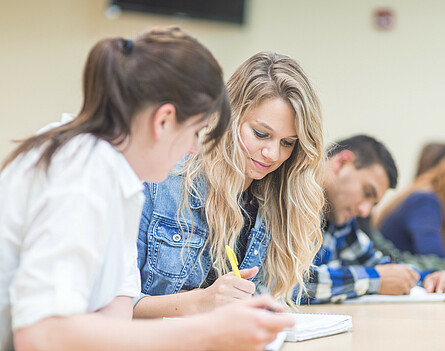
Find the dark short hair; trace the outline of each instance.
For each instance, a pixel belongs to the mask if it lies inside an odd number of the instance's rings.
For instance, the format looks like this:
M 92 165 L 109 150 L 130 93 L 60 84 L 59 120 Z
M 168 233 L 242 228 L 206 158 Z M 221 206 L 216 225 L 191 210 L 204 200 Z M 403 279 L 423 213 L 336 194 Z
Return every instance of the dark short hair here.
M 397 168 L 393 157 L 385 146 L 374 138 L 366 135 L 358 135 L 338 141 L 331 146 L 328 151 L 328 158 L 332 157 L 344 150 L 348 150 L 354 153 L 355 157 L 354 164 L 357 169 L 369 167 L 375 164 L 381 165 L 384 169 L 388 177 L 390 188 L 394 188 L 397 186 L 398 174 Z

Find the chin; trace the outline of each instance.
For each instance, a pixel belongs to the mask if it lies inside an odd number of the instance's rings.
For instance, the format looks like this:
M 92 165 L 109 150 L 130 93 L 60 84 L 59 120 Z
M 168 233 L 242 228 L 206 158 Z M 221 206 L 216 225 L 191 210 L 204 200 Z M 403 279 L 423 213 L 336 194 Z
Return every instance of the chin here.
M 270 174 L 268 173 L 259 173 L 255 171 L 251 171 L 249 177 L 252 179 L 256 180 L 260 180 L 264 178 L 267 174 Z
M 348 220 L 347 218 L 341 218 L 337 217 L 336 219 L 335 217 L 335 223 L 337 226 L 341 226 L 345 224 Z

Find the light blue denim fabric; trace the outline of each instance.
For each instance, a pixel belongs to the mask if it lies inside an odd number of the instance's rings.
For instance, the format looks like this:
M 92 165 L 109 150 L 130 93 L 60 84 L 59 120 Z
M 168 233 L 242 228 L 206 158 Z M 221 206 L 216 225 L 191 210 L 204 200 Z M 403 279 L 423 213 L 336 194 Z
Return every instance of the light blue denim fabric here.
M 204 210 L 205 206 L 206 185 L 202 183 L 198 184 L 198 191 L 205 200 L 200 200 L 198 196 L 190 195 L 189 201 L 192 211 L 192 216 L 188 211 L 184 210 L 185 219 L 180 216 L 182 231 L 178 221 L 177 212 L 181 202 L 182 193 L 182 177 L 177 175 L 171 175 L 163 182 L 158 184 L 154 183 L 144 183 L 144 191 L 146 198 L 140 225 L 138 241 L 138 264 L 141 274 L 141 296 L 134 301 L 135 305 L 142 297 L 149 295 L 164 295 L 177 293 L 182 289 L 198 288 L 209 272 L 211 265 L 211 260 L 208 246 L 204 248 L 208 233 Z M 261 270 L 253 280 L 259 284 L 262 275 L 261 268 L 266 256 L 266 252 L 270 241 L 270 234 L 265 232 L 265 224 L 258 212 L 254 228 L 249 233 L 246 255 L 239 268 L 244 269 L 256 266 Z M 193 219 L 193 234 L 190 240 L 190 250 L 182 249 L 183 245 L 188 241 L 192 227 L 192 217 Z

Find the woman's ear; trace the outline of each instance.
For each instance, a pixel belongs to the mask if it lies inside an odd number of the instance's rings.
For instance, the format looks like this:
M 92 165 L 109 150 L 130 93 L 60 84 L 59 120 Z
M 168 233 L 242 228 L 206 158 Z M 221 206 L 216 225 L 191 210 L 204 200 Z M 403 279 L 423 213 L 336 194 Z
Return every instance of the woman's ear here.
M 166 136 L 168 136 L 171 131 L 175 128 L 177 123 L 176 118 L 176 107 L 172 104 L 168 103 L 160 106 L 155 112 L 153 117 L 151 121 L 154 139 L 157 141 Z
M 332 168 L 335 173 L 339 173 L 338 172 L 344 165 L 349 163 L 353 163 L 355 159 L 355 156 L 353 152 L 349 150 L 344 150 L 333 156 L 333 168 Z

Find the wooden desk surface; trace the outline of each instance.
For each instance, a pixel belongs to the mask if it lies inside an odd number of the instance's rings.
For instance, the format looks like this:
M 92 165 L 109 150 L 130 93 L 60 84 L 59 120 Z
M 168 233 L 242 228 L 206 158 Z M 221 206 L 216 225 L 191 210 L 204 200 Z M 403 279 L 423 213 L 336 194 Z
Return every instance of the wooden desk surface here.
M 347 351 L 351 350 L 364 351 L 399 351 L 407 351 L 411 350 L 420 351 L 434 351 L 438 350 L 445 351 L 445 303 L 440 302 L 432 303 L 410 303 L 388 304 L 342 305 L 333 304 L 308 306 L 301 306 L 301 313 L 324 313 L 352 315 L 353 328 L 351 332 L 295 343 L 285 343 L 281 350 L 286 351 L 296 350 L 301 351 L 334 351 L 338 350 Z

